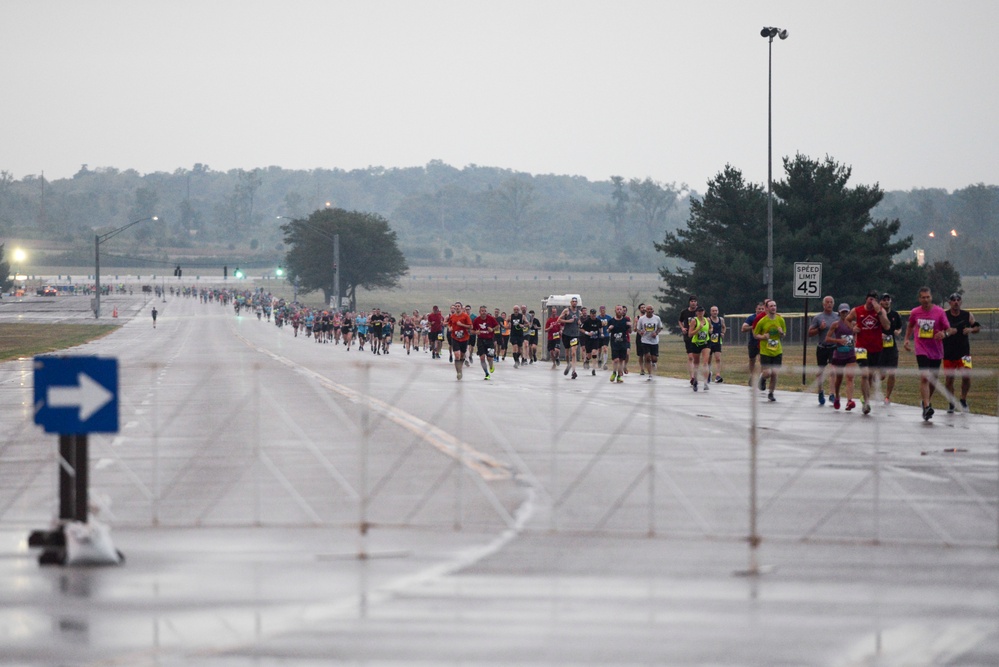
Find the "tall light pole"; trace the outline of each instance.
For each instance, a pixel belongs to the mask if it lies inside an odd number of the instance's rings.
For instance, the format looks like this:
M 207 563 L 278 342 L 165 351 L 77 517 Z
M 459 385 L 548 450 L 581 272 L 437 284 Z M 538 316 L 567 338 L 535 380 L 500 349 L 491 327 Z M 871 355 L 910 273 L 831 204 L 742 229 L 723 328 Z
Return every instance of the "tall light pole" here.
M 788 30 L 774 27 L 764 27 L 761 31 L 761 36 L 768 39 L 768 178 L 767 221 L 767 260 L 766 271 L 767 299 L 773 299 L 773 212 L 772 177 L 772 45 L 774 37 L 779 37 L 782 41 L 788 37 Z
M 158 220 L 157 215 L 136 220 L 102 235 L 95 235 L 95 281 L 96 295 L 94 303 L 94 309 L 95 319 L 99 319 L 100 315 L 100 299 L 101 295 L 100 274 L 100 245 L 110 239 L 127 229 L 139 223 L 149 220 Z

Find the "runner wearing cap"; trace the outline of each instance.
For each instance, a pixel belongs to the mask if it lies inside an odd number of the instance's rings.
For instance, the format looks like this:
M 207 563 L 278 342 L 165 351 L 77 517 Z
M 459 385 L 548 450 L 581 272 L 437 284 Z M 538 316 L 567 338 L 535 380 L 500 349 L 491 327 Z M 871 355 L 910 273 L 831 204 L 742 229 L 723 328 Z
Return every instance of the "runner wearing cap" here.
M 854 384 L 854 376 L 856 368 L 855 340 L 853 326 L 847 321 L 852 309 L 847 303 L 840 303 L 838 310 L 838 321 L 829 327 L 824 339 L 826 343 L 835 346 L 829 360 L 834 369 L 832 406 L 838 410 L 841 406 L 841 393 L 844 376 L 846 377 L 846 410 L 850 411 L 856 406 L 853 400 Z
M 959 293 L 952 293 L 948 299 L 950 307 L 946 312 L 951 334 L 943 340 L 943 366 L 945 373 L 945 385 L 950 398 L 948 413 L 955 412 L 955 405 L 953 401 L 954 393 L 955 376 L 961 376 L 961 393 L 959 401 L 962 411 L 968 412 L 967 397 L 970 389 L 971 379 L 968 372 L 972 367 L 969 334 L 976 334 L 981 330 L 972 313 L 961 309 L 962 297 Z

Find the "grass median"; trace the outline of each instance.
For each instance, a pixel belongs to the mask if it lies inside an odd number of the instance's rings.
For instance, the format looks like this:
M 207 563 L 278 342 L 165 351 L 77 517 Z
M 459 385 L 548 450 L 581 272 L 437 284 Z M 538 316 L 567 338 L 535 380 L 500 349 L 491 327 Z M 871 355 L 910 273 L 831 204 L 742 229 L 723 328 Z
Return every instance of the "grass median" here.
M 14 323 L 1 323 L 0 328 L 0 361 L 22 358 L 65 350 L 105 336 L 117 329 L 119 325 L 68 324 Z

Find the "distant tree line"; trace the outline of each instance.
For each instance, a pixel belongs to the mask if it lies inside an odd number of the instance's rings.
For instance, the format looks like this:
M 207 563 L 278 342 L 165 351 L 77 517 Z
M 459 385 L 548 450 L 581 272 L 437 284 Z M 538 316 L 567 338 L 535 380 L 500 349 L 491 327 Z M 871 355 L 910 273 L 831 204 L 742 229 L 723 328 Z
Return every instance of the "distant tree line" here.
M 217 171 L 204 164 L 144 175 L 130 169 L 82 167 L 72 178 L 49 181 L 36 174 L 16 180 L 9 172 L 0 172 L 0 238 L 43 239 L 63 244 L 62 262 L 89 263 L 94 230 L 114 228 L 156 214 L 158 221 L 135 226 L 119 238 L 117 248 L 132 243 L 117 259 L 109 247 L 107 262 L 128 265 L 138 255 L 170 263 L 184 256 L 214 258 L 229 256 L 256 257 L 262 262 L 280 261 L 286 251 L 281 225 L 327 207 L 372 213 L 387 220 L 409 264 L 426 264 L 531 266 L 544 269 L 583 268 L 638 271 L 675 270 L 678 260 L 658 253 L 653 245 L 683 227 L 701 196 L 686 185 L 613 175 L 601 182 L 577 176 L 539 175 L 473 164 L 460 169 L 434 160 L 423 167 L 291 170 L 278 167 Z M 899 236 L 912 236 L 913 242 L 897 259 L 910 259 L 915 250 L 923 250 L 927 263 L 946 260 L 962 272 L 999 273 L 999 187 L 976 184 L 949 194 L 944 189 L 886 193 L 870 212 L 874 218 L 899 219 Z

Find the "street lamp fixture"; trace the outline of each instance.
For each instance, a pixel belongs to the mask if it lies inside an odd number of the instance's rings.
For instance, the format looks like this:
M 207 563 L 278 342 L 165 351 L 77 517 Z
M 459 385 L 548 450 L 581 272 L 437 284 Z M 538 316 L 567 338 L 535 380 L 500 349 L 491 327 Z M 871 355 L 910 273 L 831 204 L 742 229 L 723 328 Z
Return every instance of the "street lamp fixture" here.
M 100 245 L 131 227 L 142 222 L 150 220 L 154 221 L 158 220 L 158 216 L 151 216 L 136 220 L 131 222 L 123 226 L 103 234 L 95 234 L 95 282 L 96 294 L 94 302 L 94 309 L 95 319 L 99 319 L 100 315 L 100 300 L 101 296 L 100 273 Z
M 767 221 L 767 262 L 766 271 L 767 299 L 773 299 L 773 213 L 772 176 L 772 45 L 774 37 L 778 37 L 782 40 L 788 39 L 788 30 L 774 27 L 764 27 L 761 31 L 761 36 L 768 39 L 768 178 Z

